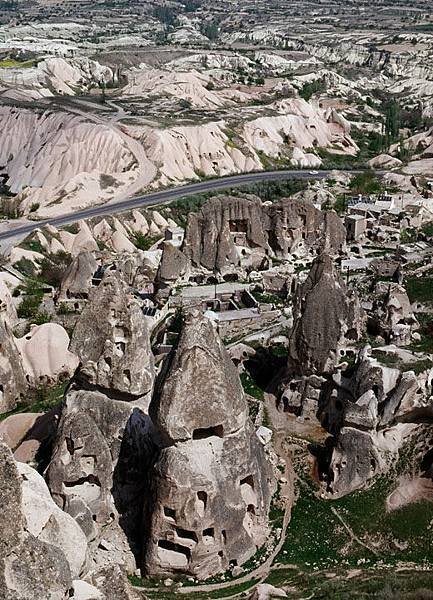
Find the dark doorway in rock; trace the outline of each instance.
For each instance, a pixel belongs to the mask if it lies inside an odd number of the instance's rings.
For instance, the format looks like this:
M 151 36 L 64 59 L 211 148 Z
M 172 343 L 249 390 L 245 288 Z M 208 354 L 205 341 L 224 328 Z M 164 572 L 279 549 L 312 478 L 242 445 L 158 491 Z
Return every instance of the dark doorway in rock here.
M 214 437 L 214 436 L 222 438 L 223 436 L 223 425 L 217 425 L 217 426 L 205 428 L 198 428 L 193 431 L 193 440 L 205 439 L 210 437 Z

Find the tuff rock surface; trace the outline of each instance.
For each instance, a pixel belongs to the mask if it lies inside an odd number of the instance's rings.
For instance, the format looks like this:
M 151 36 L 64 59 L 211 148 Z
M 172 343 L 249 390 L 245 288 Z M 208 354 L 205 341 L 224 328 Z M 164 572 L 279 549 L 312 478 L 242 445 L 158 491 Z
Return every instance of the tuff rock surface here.
M 402 444 L 420 424 L 433 413 L 433 409 L 430 398 L 432 373 L 431 369 L 417 375 L 408 367 L 407 371 L 402 372 L 397 368 L 389 368 L 370 355 L 370 351 L 368 346 L 360 352 L 351 378 L 334 377 L 334 387 L 323 401 L 321 411 L 321 420 L 326 429 L 334 435 L 334 441 L 330 448 L 329 469 L 326 478 L 326 494 L 332 497 L 339 497 L 362 487 L 373 477 L 388 470 L 398 455 L 398 451 Z
M 109 394 L 114 389 L 118 397 L 129 400 L 148 397 L 152 388 L 154 377 L 154 367 L 153 358 L 150 348 L 149 335 L 146 320 L 139 305 L 134 300 L 123 281 L 121 275 L 115 271 L 107 271 L 100 284 L 95 290 L 89 303 L 83 311 L 74 329 L 69 350 L 77 354 L 81 362 L 80 378 L 87 386 L 104 390 Z
M 0 413 L 6 412 L 13 409 L 22 399 L 26 390 L 28 385 L 22 363 L 22 359 L 10 327 L 4 322 L 0 320 L 0 346 L 1 350 L 0 355 Z
M 412 310 L 411 304 L 405 288 L 397 283 L 387 282 L 378 282 L 373 292 L 373 313 L 370 319 L 375 331 L 378 331 L 387 342 L 400 346 L 410 345 L 412 333 L 418 329 L 419 325 L 417 320 Z
M 23 502 L 22 479 L 9 449 L 4 445 L 0 443 L 0 505 L 2 509 L 2 517 L 0 523 L 0 597 L 5 600 L 33 600 L 37 598 L 49 598 L 53 600 L 64 600 L 68 597 L 72 582 L 70 567 L 64 554 L 59 547 L 41 540 L 29 531 Z
M 92 285 L 92 279 L 98 268 L 98 264 L 92 253 L 88 251 L 84 251 L 75 256 L 65 273 L 62 279 L 58 296 L 58 301 L 76 297 L 83 298 L 87 298 Z
M 322 374 L 331 370 L 340 359 L 339 350 L 343 347 L 360 339 L 365 322 L 365 318 L 357 297 L 348 291 L 345 284 L 336 270 L 332 258 L 327 254 L 321 254 L 314 261 L 308 276 L 304 283 L 299 286 L 294 301 L 294 324 L 290 340 L 289 355 L 289 369 L 295 373 L 307 375 L 314 374 Z
M 185 234 L 183 251 L 194 268 L 202 267 L 212 272 L 226 273 L 235 267 L 246 266 L 258 267 L 267 256 L 285 258 L 296 252 L 302 255 L 309 252 L 326 251 L 334 255 L 344 247 L 346 235 L 344 225 L 334 212 L 322 212 L 305 200 L 294 198 L 282 199 L 270 205 L 261 203 L 260 199 L 255 196 L 238 197 L 218 196 L 208 201 L 199 212 L 190 214 Z
M 262 446 L 256 436 L 248 416 L 247 407 L 237 372 L 210 321 L 196 311 L 186 317 L 177 348 L 168 359 L 159 379 L 150 407 L 150 414 L 161 437 L 161 447 L 150 478 L 150 493 L 146 504 L 147 542 L 144 560 L 146 571 L 151 574 L 188 573 L 203 579 L 226 569 L 232 560 L 242 565 L 265 540 L 267 535 L 267 515 L 273 487 L 273 476 Z
M 65 396 L 51 460 L 47 473 L 47 480 L 54 499 L 59 506 L 76 519 L 87 537 L 91 564 L 95 570 L 114 564 L 125 566 L 131 573 L 135 568 L 134 552 L 138 552 L 144 490 L 148 465 L 153 449 L 151 438 L 151 423 L 147 413 L 147 398 L 153 386 L 154 368 L 147 326 L 140 308 L 128 295 L 120 275 L 115 271 L 108 271 L 77 322 L 70 345 L 76 348 L 82 364 Z

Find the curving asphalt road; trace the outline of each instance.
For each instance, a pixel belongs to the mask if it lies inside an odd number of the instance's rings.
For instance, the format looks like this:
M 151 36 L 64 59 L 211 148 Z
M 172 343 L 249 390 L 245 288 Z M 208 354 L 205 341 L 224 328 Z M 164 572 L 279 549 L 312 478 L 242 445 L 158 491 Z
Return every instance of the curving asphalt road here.
M 163 204 L 187 196 L 257 182 L 290 179 L 319 180 L 327 178 L 330 174 L 331 170 L 323 170 L 316 172 L 312 172 L 305 170 L 280 170 L 273 171 L 256 172 L 230 176 L 180 186 L 147 194 L 116 202 L 85 209 L 50 219 L 31 222 L 25 225 L 19 225 L 14 228 L 11 221 L 9 230 L 0 232 L 0 241 L 26 236 L 36 229 L 48 224 L 58 227 L 74 223 L 80 220 L 105 215 L 110 215 L 145 206 Z M 354 174 L 362 171 L 350 171 Z

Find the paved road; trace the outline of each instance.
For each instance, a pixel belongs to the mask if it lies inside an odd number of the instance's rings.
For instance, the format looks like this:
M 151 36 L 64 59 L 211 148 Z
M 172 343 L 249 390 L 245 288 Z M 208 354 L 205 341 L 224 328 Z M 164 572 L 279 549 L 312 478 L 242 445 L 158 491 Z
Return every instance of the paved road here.
M 186 196 L 257 182 L 290 179 L 299 179 L 320 180 L 328 177 L 331 171 L 324 170 L 314 173 L 304 170 L 283 170 L 279 171 L 259 172 L 230 176 L 176 187 L 127 199 L 82 210 L 46 220 L 36 221 L 13 228 L 13 222 L 10 223 L 10 229 L 0 233 L 0 240 L 6 240 L 27 235 L 36 229 L 48 224 L 58 227 L 77 222 L 82 219 L 87 219 L 98 216 L 110 215 L 141 207 L 166 203 Z

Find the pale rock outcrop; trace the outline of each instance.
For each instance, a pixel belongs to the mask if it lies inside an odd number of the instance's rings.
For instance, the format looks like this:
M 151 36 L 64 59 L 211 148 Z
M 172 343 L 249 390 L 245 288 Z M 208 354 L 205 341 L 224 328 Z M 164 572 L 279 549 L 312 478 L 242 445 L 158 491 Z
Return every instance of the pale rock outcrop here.
M 81 580 L 73 580 L 72 584 L 73 594 L 71 598 L 73 600 L 105 600 L 104 595 L 94 586 L 85 581 Z
M 60 252 L 66 252 L 66 248 L 63 245 L 56 237 L 53 237 L 50 242 L 49 250 L 49 254 L 56 254 Z
M 169 224 L 167 220 L 157 211 L 152 211 L 151 216 L 152 214 L 152 220 L 157 226 L 161 231 L 163 231 L 169 227 Z
M 136 567 L 133 552 L 138 552 L 140 524 L 146 472 L 151 454 L 150 425 L 148 417 L 132 402 L 124 402 L 95 391 L 82 390 L 74 384 L 66 396 L 59 425 L 51 461 L 47 471 L 47 482 L 53 498 L 60 508 L 73 517 L 83 530 L 89 543 L 89 565 L 94 569 L 117 563 L 132 573 Z M 116 391 L 112 390 L 111 395 L 116 397 Z
M 225 130 L 226 126 L 225 122 L 213 122 L 195 126 L 181 126 L 165 129 L 150 129 L 143 132 L 142 143 L 148 150 L 149 158 L 156 164 L 160 165 L 160 184 L 166 184 L 173 181 L 194 180 L 199 179 L 202 173 L 208 176 L 218 176 L 250 171 L 259 170 L 263 168 L 258 156 L 249 152 L 244 152 L 229 143 L 229 138 Z
M 404 164 L 400 160 L 394 157 L 387 154 L 381 154 L 368 161 L 368 165 L 373 168 L 382 169 L 392 169 L 401 167 Z
M 123 225 L 121 221 L 115 217 L 113 217 L 113 225 L 115 232 L 117 232 L 121 234 L 126 238 L 128 239 L 129 234 L 126 227 Z
M 58 297 L 58 301 L 65 300 L 71 298 L 87 298 L 92 285 L 92 279 L 98 268 L 98 264 L 93 254 L 88 251 L 84 251 L 75 256 L 65 272 L 61 282 Z
M 346 234 L 344 226 L 336 214 L 332 212 L 321 212 L 306 200 L 290 198 L 283 199 L 270 205 L 262 204 L 259 198 L 254 196 L 238 197 L 218 196 L 208 201 L 199 212 L 190 214 L 186 230 L 183 251 L 190 261 L 193 267 L 203 267 L 209 271 L 226 272 L 241 266 L 260 267 L 265 257 L 287 258 L 294 253 L 303 255 L 309 252 L 326 251 L 336 255 L 344 247 Z
M 59 547 L 50 544 L 38 539 L 26 530 L 26 521 L 23 504 L 22 481 L 15 462 L 8 448 L 0 443 L 0 505 L 2 509 L 2 518 L 0 522 L 0 597 L 5 600 L 33 600 L 37 598 L 50 598 L 50 600 L 64 600 L 72 586 L 72 580 L 69 565 L 65 556 Z
M 77 234 L 74 234 L 68 231 L 64 230 L 60 230 L 59 233 L 60 240 L 63 246 L 69 254 L 70 253 L 71 253 L 74 242 L 75 236 Z
M 260 583 L 256 588 L 248 600 L 270 600 L 274 598 L 287 598 L 286 592 L 282 589 L 276 588 L 275 586 L 264 583 Z
M 301 150 L 314 147 L 327 147 L 332 146 L 332 150 L 355 156 L 359 149 L 350 136 L 350 124 L 334 110 L 323 110 L 302 99 L 285 99 L 275 104 L 276 109 L 282 116 L 260 117 L 246 123 L 243 130 L 243 137 L 250 148 L 276 158 L 287 152 L 287 146 Z M 294 155 L 294 162 L 300 161 Z
M 22 362 L 22 358 L 15 339 L 9 326 L 0 320 L 0 345 L 1 349 L 0 358 L 0 413 L 6 412 L 13 409 L 23 398 L 28 386 Z
M 0 279 L 0 320 L 7 323 L 9 326 L 13 327 L 17 320 L 17 314 L 16 309 L 13 302 L 11 294 L 8 287 L 4 281 Z
M 7 417 L 0 422 L 0 438 L 13 452 L 20 444 L 34 425 L 36 421 L 41 415 L 43 413 L 20 413 L 18 414 L 13 414 Z
M 37 464 L 39 468 L 45 464 L 45 457 L 40 452 L 42 448 L 44 454 L 55 434 L 58 421 L 58 409 L 54 408 L 46 413 L 21 413 L 13 414 L 4 419 L 0 424 L 0 437 L 7 446 L 12 450 L 14 457 L 17 461 L 33 465 Z
M 128 252 L 130 253 L 135 251 L 137 249 L 134 245 L 129 239 L 127 235 L 118 229 L 116 229 L 113 233 L 110 239 L 111 245 L 115 252 Z
M 294 304 L 294 323 L 290 341 L 288 370 L 297 375 L 322 374 L 331 370 L 340 359 L 339 350 L 348 344 L 352 344 L 361 338 L 365 322 L 365 318 L 358 299 L 348 291 L 345 284 L 335 269 L 333 261 L 329 255 L 323 254 L 315 258 L 310 272 L 305 282 L 300 285 L 296 293 Z
M 51 216 L 60 210 L 54 202 L 59 200 L 64 203 L 60 211 L 64 212 L 66 204 L 71 209 L 85 206 L 109 197 L 100 180 L 101 175 L 108 175 L 121 186 L 127 182 L 126 174 L 136 176 L 136 172 L 131 173 L 131 167 L 136 162 L 134 156 L 124 138 L 119 132 L 105 124 L 90 122 L 83 116 L 60 112 L 46 113 L 21 109 L 2 107 L 0 111 L 0 163 L 8 177 L 7 184 L 12 193 L 18 194 L 17 201 L 22 209 L 27 213 L 34 204 L 39 204 L 39 214 Z
M 157 237 L 161 236 L 161 230 L 156 223 L 152 220 L 150 223 L 149 228 L 149 233 L 150 237 Z
M 329 497 L 340 497 L 362 487 L 374 477 L 387 472 L 397 458 L 399 449 L 417 427 L 429 415 L 433 414 L 430 398 L 432 370 L 417 375 L 412 371 L 400 372 L 399 368 L 390 368 L 383 365 L 369 355 L 371 349 L 367 347 L 360 352 L 353 374 L 349 379 L 334 378 L 335 387 L 326 401 L 322 398 L 322 423 L 334 436 L 334 441 L 330 446 L 329 469 L 325 477 L 325 495 Z
M 70 569 L 72 578 L 79 576 L 85 565 L 87 549 L 87 542 L 85 534 L 73 518 L 58 507 L 53 500 L 42 476 L 33 468 L 23 463 L 17 462 L 17 469 L 22 478 L 22 508 L 25 520 L 25 530 L 38 539 L 59 548 L 67 559 Z
M 100 241 L 106 243 L 110 240 L 113 233 L 113 229 L 109 224 L 106 219 L 101 219 L 93 228 L 93 235 L 95 239 Z
M 145 318 L 140 307 L 129 293 L 120 275 L 115 271 L 108 270 L 105 274 L 100 284 L 93 292 L 90 302 L 84 309 L 73 331 L 70 350 L 78 356 L 81 364 L 80 377 L 92 387 L 108 391 L 115 390 L 125 398 L 147 398 L 153 386 L 154 372 L 153 357 L 150 348 L 149 334 Z
M 47 252 L 49 251 L 49 243 L 46 236 L 39 230 L 34 231 L 34 239 L 41 245 L 43 249 Z
M 76 58 L 70 61 L 58 56 L 53 56 L 41 61 L 33 67 L 23 69 L 19 68 L 0 69 L 0 95 L 9 98 L 26 101 L 30 99 L 35 99 L 50 97 L 58 94 L 63 95 L 75 95 L 78 91 L 87 90 L 103 82 L 107 83 L 113 80 L 114 75 L 111 69 L 85 57 Z
M 92 580 L 93 582 L 101 592 L 104 600 L 142 600 L 142 595 L 137 591 L 133 587 L 129 582 L 124 571 L 121 570 L 117 564 L 112 566 L 103 568 L 92 574 Z
M 146 219 L 143 214 L 136 210 L 132 212 L 132 220 L 128 221 L 128 225 L 133 231 L 142 233 L 143 235 L 147 235 L 149 231 L 149 225 Z
M 154 281 L 156 277 L 162 254 L 162 250 L 148 251 L 144 251 L 136 249 L 133 253 L 123 253 L 116 257 L 114 264 L 115 268 L 121 275 L 126 284 L 138 290 L 145 288 L 149 283 Z
M 44 255 L 42 253 L 29 250 L 15 246 L 12 250 L 9 257 L 9 262 L 13 265 L 18 262 L 22 259 L 28 260 L 33 263 L 36 272 L 40 271 L 39 270 L 39 263 L 44 259 Z
M 322 164 L 322 160 L 315 154 L 310 152 L 305 152 L 301 149 L 297 147 L 293 148 L 291 161 L 292 165 L 303 168 L 317 168 Z
M 106 566 L 120 565 L 132 573 L 136 567 L 134 553 L 138 555 L 140 546 L 140 527 L 146 475 L 153 448 L 151 437 L 152 426 L 146 410 L 154 379 L 154 367 L 146 321 L 139 306 L 129 295 L 119 272 L 108 270 L 99 285 L 93 292 L 74 329 L 71 346 L 80 358 L 81 366 L 65 397 L 50 464 L 47 470 L 48 485 L 56 503 L 76 520 L 83 530 L 89 543 L 89 559 L 92 569 L 97 571 Z
M 16 339 L 16 344 L 21 356 L 22 363 L 27 382 L 32 386 L 36 387 L 42 384 L 52 384 L 58 381 L 70 378 L 77 367 L 79 362 L 77 356 L 68 350 L 69 342 L 69 336 L 61 325 L 54 323 L 46 323 L 39 326 L 33 325 L 29 333 L 23 337 Z
M 375 287 L 372 297 L 373 301 L 373 307 L 370 319 L 373 322 L 376 329 L 388 342 L 400 346 L 410 345 L 412 333 L 419 328 L 418 322 L 412 310 L 411 303 L 404 287 L 396 283 L 390 282 L 378 282 Z
M 79 221 L 79 231 L 75 236 L 73 242 L 70 252 L 73 256 L 76 256 L 82 252 L 86 251 L 91 252 L 98 251 L 98 246 L 87 223 L 84 221 Z
M 223 91 L 209 90 L 207 87 L 210 80 L 208 76 L 193 70 L 189 72 L 180 72 L 151 69 L 143 65 L 128 72 L 128 83 L 122 91 L 123 95 L 145 97 L 150 95 L 154 96 L 158 95 L 175 97 L 191 103 L 195 108 L 213 108 L 234 105 L 233 101 Z M 239 100 L 248 98 L 246 94 L 240 94 Z
M 183 252 L 168 242 L 164 242 L 163 247 L 162 256 L 157 276 L 157 280 L 159 291 L 166 288 L 168 292 L 174 286 L 176 281 L 187 273 L 189 266 L 187 258 Z
M 188 315 L 183 326 L 177 348 L 168 359 L 160 376 L 150 408 L 150 414 L 163 443 L 150 476 L 151 490 L 146 502 L 145 521 L 148 529 L 143 567 L 150 574 L 188 573 L 202 579 L 226 570 L 232 560 L 240 564 L 246 561 L 265 540 L 267 535 L 267 515 L 273 487 L 272 471 L 250 421 L 244 395 L 237 372 L 211 323 L 197 311 Z

